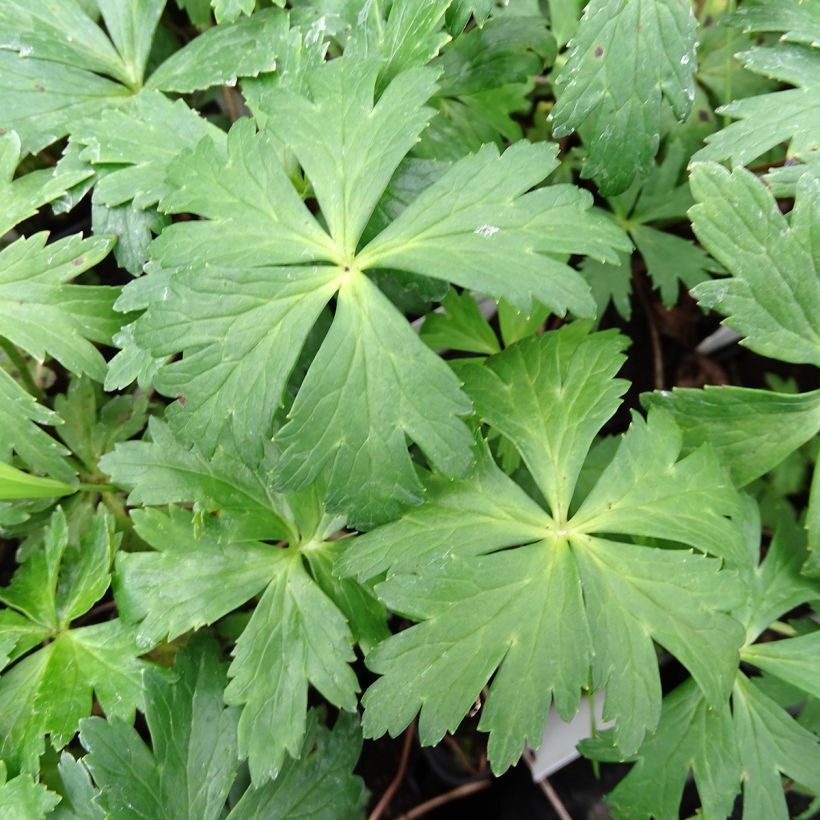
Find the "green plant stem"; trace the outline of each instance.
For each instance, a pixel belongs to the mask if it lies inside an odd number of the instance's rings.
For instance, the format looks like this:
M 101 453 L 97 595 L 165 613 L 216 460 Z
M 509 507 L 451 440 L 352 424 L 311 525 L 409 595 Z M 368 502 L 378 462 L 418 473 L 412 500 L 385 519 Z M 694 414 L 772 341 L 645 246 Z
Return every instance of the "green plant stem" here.
M 43 393 L 34 380 L 24 358 L 17 349 L 8 339 L 0 336 L 0 347 L 7 356 L 19 373 L 22 380 L 27 390 L 33 395 L 38 398 L 42 398 Z
M 115 485 L 100 483 L 101 484 L 93 483 L 81 483 L 77 484 L 79 491 L 106 493 L 116 492 L 118 489 Z

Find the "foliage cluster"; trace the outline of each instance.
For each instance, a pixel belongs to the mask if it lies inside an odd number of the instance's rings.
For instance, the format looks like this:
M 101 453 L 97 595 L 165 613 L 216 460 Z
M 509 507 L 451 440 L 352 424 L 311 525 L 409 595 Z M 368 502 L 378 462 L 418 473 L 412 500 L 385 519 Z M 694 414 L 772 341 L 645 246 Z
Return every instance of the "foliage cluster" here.
M 583 698 L 605 693 L 605 722 L 580 749 L 591 760 L 634 763 L 608 800 L 616 817 L 675 818 L 690 774 L 706 818 L 728 817 L 740 799 L 744 818 L 787 818 L 787 794 L 820 795 L 820 389 L 820 200 L 820 4 L 800 0 L 174 0 L 0 0 L 0 546 L 0 816 L 19 818 L 340 818 L 361 816 L 369 796 L 354 768 L 364 739 L 399 734 L 415 721 L 422 745 L 436 744 L 478 708 L 492 771 L 499 776 L 539 741 L 550 708 L 570 721 Z M 695 306 L 689 292 L 772 371 L 768 384 L 646 390 L 636 402 L 620 373 L 647 342 L 626 337 L 634 301 Z M 667 667 L 683 683 L 665 686 Z

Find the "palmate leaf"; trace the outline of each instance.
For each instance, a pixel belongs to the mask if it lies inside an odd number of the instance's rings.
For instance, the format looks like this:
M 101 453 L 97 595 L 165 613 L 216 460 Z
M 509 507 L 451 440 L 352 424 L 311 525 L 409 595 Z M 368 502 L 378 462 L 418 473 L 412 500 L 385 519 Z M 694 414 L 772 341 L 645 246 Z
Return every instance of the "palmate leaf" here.
M 734 678 L 743 629 L 725 612 L 742 601 L 742 588 L 732 573 L 720 572 L 720 560 L 682 550 L 639 546 L 622 537 L 632 535 L 682 543 L 741 567 L 749 562 L 741 536 L 726 516 L 738 510 L 737 496 L 710 451 L 702 449 L 681 460 L 681 438 L 669 416 L 653 411 L 647 423 L 636 417 L 608 467 L 579 507 L 572 496 L 594 435 L 615 410 L 626 383 L 612 379 L 622 362 L 623 339 L 610 332 L 588 336 L 578 324 L 518 343 L 479 366 L 462 370 L 480 416 L 513 443 L 533 476 L 548 508 L 538 506 L 484 454 L 475 476 L 455 482 L 431 478 L 426 505 L 360 538 L 338 569 L 366 578 L 389 572 L 376 591 L 389 607 L 421 623 L 387 640 L 368 656 L 368 665 L 383 676 L 364 695 L 366 736 L 400 732 L 420 709 L 419 728 L 422 743 L 434 743 L 457 726 L 494 673 L 479 727 L 490 732 L 489 754 L 494 770 L 500 773 L 519 758 L 525 743 L 538 744 L 551 698 L 565 720 L 575 715 L 583 688 L 606 689 L 605 718 L 617 719 L 619 744 L 634 751 L 660 718 L 661 694 L 653 638 L 689 667 L 710 704 L 724 703 Z
M 136 323 L 136 341 L 156 356 L 185 355 L 161 369 L 155 384 L 164 395 L 185 397 L 168 416 L 175 429 L 209 453 L 229 434 L 251 455 L 273 431 L 273 417 L 298 354 L 323 307 L 337 295 L 334 322 L 305 378 L 284 426 L 275 436 L 283 449 L 277 475 L 278 487 L 298 489 L 325 475 L 329 509 L 351 513 L 355 522 L 366 526 L 395 514 L 401 503 L 419 503 L 423 492 L 405 448 L 409 437 L 444 474 L 462 475 L 472 462 L 471 435 L 460 418 L 471 408 L 450 369 L 420 342 L 402 317 L 367 276 L 369 270 L 388 267 L 479 290 L 495 298 L 505 298 L 526 312 L 535 298 L 559 312 L 591 313 L 595 306 L 581 277 L 551 254 L 587 253 L 608 258 L 623 239 L 621 232 L 589 210 L 590 197 L 569 185 L 529 190 L 555 168 L 555 147 L 520 143 L 501 155 L 491 145 L 455 164 L 362 249 L 358 248 L 366 227 L 395 170 L 424 127 L 431 112 L 424 104 L 434 91 L 434 73 L 425 68 L 401 72 L 374 103 L 379 63 L 345 57 L 320 66 L 308 75 L 308 97 L 283 87 L 267 91 L 263 101 L 275 113 L 258 134 L 248 119 L 233 126 L 225 148 L 207 139 L 173 165 L 170 180 L 175 189 L 161 204 L 166 211 L 199 213 L 206 220 L 173 224 L 155 241 L 153 255 L 159 264 L 146 315 Z M 324 224 L 310 213 L 281 167 L 275 137 L 291 148 L 312 184 Z
M 0 590 L 0 599 L 9 609 L 3 611 L 3 638 L 11 645 L 5 660 L 14 662 L 0 676 L 0 754 L 14 769 L 36 774 L 39 768 L 39 758 L 45 748 L 44 737 L 48 733 L 52 745 L 59 750 L 73 738 L 80 719 L 91 713 L 93 692 L 105 713 L 130 719 L 141 696 L 141 669 L 133 632 L 116 619 L 88 626 L 71 627 L 72 622 L 89 611 L 105 592 L 110 582 L 109 568 L 116 543 L 109 515 L 100 507 L 79 543 L 70 540 L 64 515 L 59 508 L 53 515 L 44 540 L 17 571 L 10 585 Z M 44 647 L 29 652 L 44 641 Z
M 785 819 L 789 816 L 781 783 L 781 773 L 815 792 L 820 792 L 820 750 L 817 737 L 797 722 L 757 684 L 758 679 L 737 672 L 731 700 L 713 707 L 691 679 L 665 697 L 660 722 L 634 758 L 636 765 L 607 799 L 616 818 L 677 816 L 688 771 L 692 770 L 705 817 L 728 817 L 742 785 L 744 820 Z M 820 585 L 800 575 L 800 566 L 805 558 L 804 537 L 795 521 L 783 517 L 763 563 L 751 572 L 750 586 L 753 591 L 741 616 L 747 627 L 747 644 L 741 651 L 741 660 L 774 676 L 811 697 L 820 696 L 819 632 L 813 632 L 796 638 L 755 644 L 758 635 L 774 620 L 795 607 L 820 595 Z M 611 732 L 604 732 L 581 744 L 582 752 L 595 760 L 624 760 Z M 751 532 L 759 533 L 759 514 L 752 504 Z
M 154 32 L 167 0 L 100 0 L 98 5 L 106 31 L 94 20 L 77 0 L 7 0 L 0 9 L 0 127 L 18 131 L 25 153 L 37 152 L 104 112 L 127 105 L 144 86 L 161 91 L 187 92 L 225 83 L 235 84 L 239 77 L 253 77 L 273 71 L 293 41 L 287 12 L 270 8 L 232 25 L 227 24 L 199 36 L 169 57 L 149 79 L 145 79 L 147 59 L 154 40 Z M 226 12 L 222 19 L 237 17 Z M 256 3 L 252 0 L 248 12 L 252 12 Z
M 156 670 L 146 677 L 145 711 L 153 745 L 150 750 L 134 728 L 120 719 L 90 718 L 82 722 L 80 738 L 88 753 L 79 765 L 87 766 L 100 790 L 94 802 L 102 806 L 112 820 L 138 817 L 147 820 L 215 820 L 224 816 L 228 791 L 235 787 L 239 763 L 236 745 L 237 709 L 224 706 L 225 670 L 216 641 L 204 635 L 194 637 L 176 657 L 174 669 L 178 680 L 170 681 Z M 277 779 L 259 789 L 250 786 L 227 816 L 233 820 L 255 817 L 282 818 L 293 816 L 315 818 L 348 817 L 360 806 L 363 793 L 361 781 L 350 773 L 361 742 L 354 721 L 342 718 L 332 732 L 318 723 L 315 713 L 311 713 L 301 759 L 288 765 Z M 314 778 L 322 771 L 322 789 L 309 788 L 308 772 Z M 337 814 L 330 814 L 326 801 L 330 800 Z
M 183 447 L 160 421 L 151 420 L 152 442 L 125 442 L 103 458 L 100 465 L 119 483 L 132 486 L 131 504 L 195 503 L 198 514 L 174 507 L 166 514 L 153 509 L 132 512 L 136 532 L 157 551 L 122 553 L 117 558 L 116 598 L 124 618 L 138 623 L 137 639 L 145 647 L 216 621 L 259 595 L 259 601 L 236 643 L 226 696 L 228 703 L 242 707 L 238 728 L 239 755 L 247 759 L 256 785 L 276 776 L 286 763 L 286 756 L 300 754 L 306 729 L 308 686 L 312 685 L 337 707 L 355 711 L 358 685 L 349 664 L 355 657 L 351 646 L 356 639 L 368 648 L 386 635 L 384 611 L 367 588 L 352 581 L 334 578 L 334 564 L 349 542 L 329 540 L 343 522 L 324 515 L 315 491 L 278 495 L 271 492 L 268 480 L 272 457 L 252 467 L 221 447 L 211 460 Z
M 815 250 L 820 219 L 820 178 L 805 173 L 798 182 L 795 205 L 788 218 L 781 213 L 774 197 L 752 173 L 740 168 L 730 172 L 714 163 L 702 163 L 693 168 L 690 182 L 697 204 L 690 211 L 694 231 L 704 246 L 732 276 L 703 283 L 692 291 L 702 305 L 715 309 L 727 315 L 726 323 L 745 337 L 743 343 L 758 353 L 785 361 L 820 365 L 820 271 Z
M 659 147 L 664 97 L 679 120 L 686 116 L 694 99 L 695 41 L 696 23 L 689 1 L 680 0 L 593 0 L 585 8 L 566 66 L 556 79 L 557 102 L 551 113 L 554 137 L 563 137 L 578 129 L 587 146 L 587 155 L 581 175 L 594 179 L 603 195 L 612 195 L 626 190 L 636 177 L 647 171 Z

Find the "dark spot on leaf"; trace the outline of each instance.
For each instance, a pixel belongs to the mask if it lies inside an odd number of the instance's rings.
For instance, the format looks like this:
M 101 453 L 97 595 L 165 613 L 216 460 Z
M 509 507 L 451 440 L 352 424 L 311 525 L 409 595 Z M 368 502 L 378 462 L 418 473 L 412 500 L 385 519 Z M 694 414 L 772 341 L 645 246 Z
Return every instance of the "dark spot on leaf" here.
M 699 110 L 698 112 L 698 116 L 701 122 L 708 122 L 709 118 L 707 111 L 703 110 Z
M 187 401 L 183 393 L 179 393 L 176 397 L 176 399 L 180 406 L 184 408 L 186 406 L 187 402 Z
M 0 136 L 4 135 L 7 133 L 5 128 L 0 128 Z
M 42 84 L 38 83 L 36 84 L 35 85 L 35 90 L 39 92 L 44 92 L 45 88 Z
M 81 256 L 76 258 L 72 261 L 72 265 L 76 266 L 80 266 L 85 263 L 84 257 Z
M 594 55 L 596 58 L 600 58 L 603 56 L 604 50 L 601 46 L 595 48 Z
M 344 267 L 344 271 L 345 273 L 349 273 L 350 271 L 350 267 L 349 265 L 345 265 Z
M 704 28 L 708 28 L 712 25 L 714 21 L 712 15 L 706 15 L 708 16 L 704 19 L 703 26 Z

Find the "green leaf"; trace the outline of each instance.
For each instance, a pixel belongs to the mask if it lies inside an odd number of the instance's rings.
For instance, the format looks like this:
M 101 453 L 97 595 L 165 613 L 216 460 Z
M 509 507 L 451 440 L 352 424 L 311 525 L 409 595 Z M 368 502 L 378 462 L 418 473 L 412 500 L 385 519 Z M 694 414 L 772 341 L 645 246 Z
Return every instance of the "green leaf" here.
M 349 520 L 366 528 L 395 516 L 403 504 L 419 504 L 424 494 L 406 450 L 406 437 L 416 442 L 430 462 L 447 475 L 461 475 L 469 469 L 472 460 L 470 432 L 457 416 L 469 414 L 470 404 L 459 389 L 458 380 L 445 363 L 421 343 L 400 314 L 369 279 L 361 275 L 345 285 L 339 295 L 334 322 L 310 368 L 290 412 L 290 422 L 274 435 L 283 452 L 277 470 L 280 488 L 302 489 L 313 483 L 324 469 L 329 481 L 324 503 L 332 511 L 350 511 Z M 334 422 L 338 417 L 349 414 L 343 428 Z
M 159 92 L 143 91 L 121 108 L 105 110 L 100 118 L 76 128 L 71 141 L 83 146 L 80 158 L 107 169 L 95 187 L 95 200 L 111 208 L 133 200 L 134 207 L 141 210 L 154 205 L 173 190 L 166 178 L 171 163 L 186 149 L 194 148 L 201 139 L 208 136 L 218 142 L 224 140 L 224 134 L 180 100 L 173 102 Z
M 231 680 L 225 691 L 225 703 L 243 706 L 238 728 L 239 754 L 248 757 L 252 780 L 257 784 L 276 777 L 285 761 L 285 754 L 298 757 L 306 729 L 308 682 L 332 703 L 348 711 L 356 710 L 358 685 L 354 674 L 348 664 L 355 659 L 350 631 L 343 615 L 307 574 L 300 559 L 282 560 L 236 645 L 230 671 Z
M 46 245 L 47 233 L 39 233 L 27 238 L 20 238 L 0 252 L 0 334 L 41 362 L 49 354 L 74 373 L 86 373 L 100 381 L 105 377 L 105 360 L 91 342 L 110 343 L 121 321 L 111 309 L 118 289 L 112 287 L 66 284 L 70 280 L 89 269 L 106 256 L 113 244 L 111 238 L 104 236 L 84 239 L 78 234 Z
M 103 0 L 102 7 L 108 31 L 114 39 L 116 46 L 76 0 L 42 3 L 31 0 L 10 0 L 0 8 L 0 89 L 0 107 L 4 112 L 2 127 L 18 131 L 25 153 L 35 153 L 62 137 L 87 118 L 98 114 L 100 109 L 118 105 L 140 86 L 144 64 L 162 4 L 160 0 L 146 0 L 128 11 L 122 2 Z
M 108 589 L 110 564 L 116 542 L 110 517 L 101 506 L 80 541 L 70 540 L 63 512 L 58 507 L 43 540 L 15 574 L 10 585 L 0 590 L 0 599 L 39 630 L 45 645 L 17 661 L 0 676 L 0 754 L 16 768 L 34 774 L 38 769 L 38 759 L 44 750 L 44 735 L 48 734 L 54 749 L 62 749 L 74 736 L 79 720 L 92 712 L 92 692 L 105 713 L 130 719 L 141 696 L 141 669 L 132 632 L 116 620 L 70 629 L 72 622 L 89 611 Z M 25 643 L 15 657 L 36 645 L 18 632 Z
M 363 5 L 358 17 L 358 21 L 344 52 L 358 59 L 378 58 L 382 64 L 377 90 L 381 92 L 387 84 L 404 71 L 427 64 L 451 38 L 441 29 L 445 13 L 452 0 L 399 0 L 392 4 L 386 23 L 382 18 L 379 9 L 380 3 Z
M 636 420 L 590 494 L 574 515 L 571 496 L 594 435 L 616 408 L 625 385 L 612 378 L 621 363 L 622 341 L 610 332 L 586 336 L 583 326 L 572 325 L 517 344 L 464 373 L 481 416 L 516 444 L 551 510 L 549 514 L 483 456 L 477 473 L 463 481 L 429 481 L 430 503 L 363 537 L 341 563 L 338 570 L 368 578 L 388 570 L 387 580 L 375 589 L 389 608 L 421 623 L 388 639 L 367 657 L 368 666 L 382 675 L 363 697 L 365 735 L 398 734 L 420 709 L 419 730 L 423 744 L 434 743 L 457 726 L 494 673 L 479 728 L 490 731 L 489 754 L 494 771 L 501 772 L 518 759 L 525 743 L 537 744 L 552 697 L 565 720 L 573 716 L 591 675 L 593 688 L 607 690 L 605 717 L 617 719 L 619 744 L 633 752 L 659 719 L 661 696 L 653 639 L 677 656 L 693 673 L 712 704 L 724 702 L 734 677 L 743 628 L 724 612 L 742 602 L 742 585 L 713 559 L 678 550 L 653 548 L 615 540 L 616 534 L 676 540 L 717 555 L 735 555 L 740 538 L 724 516 L 737 512 L 738 501 L 727 479 L 706 450 L 679 461 L 680 442 L 669 416 L 653 414 L 647 424 Z
M 333 704 L 348 711 L 355 709 L 357 682 L 348 664 L 354 659 L 353 639 L 343 610 L 308 573 L 302 556 L 310 551 L 323 552 L 322 532 L 294 534 L 290 548 L 255 541 L 241 515 L 222 514 L 217 521 L 206 518 L 196 531 L 191 512 L 172 508 L 169 515 L 148 509 L 133 512 L 136 532 L 157 551 L 119 554 L 117 600 L 125 619 L 141 622 L 136 637 L 147 647 L 166 637 L 170 639 L 227 615 L 250 599 L 262 596 L 237 642 L 225 702 L 243 707 L 239 725 L 239 754 L 248 758 L 253 781 L 257 785 L 277 775 L 288 755 L 299 755 L 306 729 L 308 684 L 313 685 Z M 167 578 L 175 577 L 175 584 L 168 585 Z
M 646 407 L 660 406 L 669 411 L 684 434 L 684 450 L 692 450 L 708 440 L 738 486 L 743 486 L 773 469 L 789 455 L 820 432 L 820 391 L 801 394 L 790 394 L 727 386 L 708 386 L 702 390 L 676 388 L 670 393 L 646 393 L 641 398 Z M 776 428 L 778 435 L 771 435 Z
M 254 77 L 276 69 L 284 51 L 290 46 L 291 34 L 288 15 L 280 9 L 267 9 L 237 23 L 216 26 L 201 34 L 162 63 L 147 81 L 146 87 L 168 92 L 189 93 L 218 85 L 234 86 L 239 78 Z
M 617 262 L 612 248 L 627 248 L 624 234 L 602 215 L 590 209 L 591 197 L 573 186 L 555 185 L 526 192 L 557 167 L 556 146 L 520 141 L 500 155 L 495 145 L 486 145 L 477 153 L 461 160 L 417 198 L 403 213 L 362 251 L 358 263 L 408 270 L 451 282 L 496 298 L 506 299 L 525 313 L 529 313 L 536 298 L 561 316 L 569 310 L 581 316 L 590 316 L 595 308 L 584 281 L 564 263 L 544 254 L 562 255 L 577 252 Z
M 785 640 L 755 644 L 744 648 L 741 653 L 741 659 L 797 687 L 814 698 L 820 698 L 820 632 L 815 632 Z M 820 587 L 816 592 L 820 599 Z
M 704 283 L 695 288 L 694 294 L 703 306 L 716 309 L 728 316 L 726 323 L 746 338 L 743 343 L 758 353 L 790 362 L 820 364 L 820 276 L 813 253 L 820 216 L 820 179 L 807 174 L 799 181 L 794 209 L 788 218 L 781 213 L 774 197 L 750 172 L 740 168 L 730 172 L 714 163 L 695 165 L 691 177 L 691 187 L 698 203 L 690 212 L 694 229 L 701 243 L 733 276 Z
M 816 5 L 798 0 L 749 0 L 735 14 L 735 21 L 747 32 L 762 32 L 766 31 L 783 32 L 782 40 L 815 45 L 820 39 L 820 11 Z
M 734 726 L 744 772 L 744 816 L 751 820 L 778 819 L 786 820 L 789 815 L 782 787 L 780 774 L 790 777 L 815 792 L 820 794 L 820 749 L 816 736 L 798 724 L 790 715 L 767 696 L 743 674 L 738 674 L 732 699 Z
M 710 278 L 708 273 L 718 273 L 722 270 L 711 258 L 692 242 L 645 225 L 639 225 L 631 229 L 630 234 L 634 241 L 646 264 L 648 273 L 654 286 L 659 290 L 663 304 L 670 308 L 677 304 L 681 285 L 688 290 Z
M 224 707 L 222 696 L 226 677 L 218 646 L 212 639 L 200 636 L 193 639 L 177 656 L 174 667 L 177 678 L 173 683 L 157 670 L 146 676 L 145 713 L 152 741 L 150 751 L 134 727 L 121 720 L 92 717 L 81 722 L 80 739 L 89 754 L 83 759 L 100 790 L 97 801 L 112 818 L 137 817 L 163 819 L 215 820 L 222 817 L 227 796 L 236 776 L 238 765 L 236 738 L 237 710 Z
M 451 289 L 441 304 L 446 313 L 431 312 L 426 316 L 419 336 L 432 349 L 452 349 L 488 355 L 500 352 L 499 342 L 474 297 L 467 291 L 460 294 Z
M 528 339 L 511 347 L 506 354 L 489 359 L 485 367 L 469 372 L 467 388 L 482 419 L 511 440 L 519 451 L 548 503 L 551 514 L 556 521 L 566 521 L 573 491 L 590 446 L 604 422 L 614 414 L 627 387 L 626 381 L 613 378 L 626 360 L 622 353 L 627 340 L 613 331 L 588 336 L 584 324 L 574 324 L 561 332 Z
M 0 451 L 6 461 L 14 451 L 31 469 L 48 474 L 63 482 L 72 482 L 76 470 L 64 459 L 69 452 L 37 425 L 54 425 L 62 423 L 57 415 L 39 403 L 0 368 Z
M 100 459 L 99 466 L 116 484 L 132 488 L 127 501 L 131 506 L 159 505 L 174 503 L 192 503 L 207 511 L 218 511 L 242 518 L 243 532 L 251 538 L 278 540 L 290 538 L 287 501 L 270 493 L 268 476 L 271 467 L 265 463 L 254 465 L 243 463 L 234 452 L 221 448 L 208 460 L 197 450 L 183 447 L 165 423 L 152 416 L 148 429 L 152 441 L 132 441 L 121 443 Z
M 363 815 L 367 793 L 360 778 L 352 773 L 361 749 L 361 734 L 355 719 L 342 713 L 331 731 L 317 722 L 316 712 L 310 711 L 303 751 L 299 758 L 286 761 L 278 777 L 258 788 L 250 787 L 229 814 L 227 820 L 286 820 L 293 817 L 304 817 L 313 820 L 355 820 Z
M 52 498 L 72 494 L 77 490 L 73 486 L 48 478 L 35 476 L 19 470 L 7 464 L 0 462 L 0 500 L 31 498 Z
M 115 396 L 105 400 L 102 391 L 97 384 L 86 378 L 74 377 L 67 392 L 55 398 L 54 403 L 64 422 L 59 432 L 61 437 L 94 477 L 99 477 L 98 465 L 102 454 L 108 451 L 118 442 L 131 438 L 145 428 L 148 397 L 143 394 L 132 394 Z
M 105 814 L 98 804 L 92 802 L 95 796 L 95 790 L 87 769 L 83 762 L 74 758 L 67 752 L 63 750 L 57 767 L 62 785 L 62 799 L 58 808 L 53 816 L 53 820 L 105 820 Z
M 5 234 L 22 221 L 35 214 L 40 207 L 59 198 L 70 188 L 91 175 L 91 171 L 80 169 L 64 170 L 59 168 L 38 170 L 15 178 L 15 172 L 21 157 L 21 144 L 17 133 L 11 132 L 0 136 L 0 197 L 3 202 L 3 213 L 0 219 L 0 235 Z
M 572 269 L 548 255 L 584 252 L 608 257 L 625 240 L 621 232 L 589 209 L 591 197 L 567 185 L 527 192 L 555 166 L 554 147 L 522 144 L 501 155 L 491 146 L 455 165 L 368 243 L 361 236 L 394 173 L 430 115 L 423 102 L 434 92 L 433 71 L 418 68 L 399 74 L 374 102 L 379 63 L 344 57 L 309 72 L 304 93 L 277 84 L 256 99 L 257 114 L 267 126 L 257 134 L 248 119 L 235 124 L 224 147 L 207 138 L 171 166 L 170 180 L 175 190 L 161 202 L 165 211 L 196 213 L 207 219 L 171 224 L 154 243 L 155 264 L 145 282 L 131 283 L 118 304 L 121 310 L 149 307 L 136 329 L 135 342 L 154 357 L 184 356 L 162 367 L 154 382 L 163 394 L 181 398 L 168 417 L 175 430 L 210 454 L 225 435 L 233 436 L 243 453 L 255 459 L 263 439 L 274 432 L 273 418 L 299 353 L 325 305 L 337 294 L 334 322 L 307 374 L 284 427 L 276 436 L 283 449 L 276 486 L 299 489 L 323 474 L 329 510 L 348 513 L 362 526 L 393 516 L 401 504 L 421 501 L 421 489 L 406 451 L 407 439 L 414 440 L 436 468 L 455 476 L 469 468 L 471 436 L 458 417 L 470 411 L 454 375 L 424 347 L 367 276 L 373 268 L 390 268 L 456 283 L 529 307 L 534 297 L 563 314 L 568 308 L 592 312 L 587 287 Z M 322 212 L 321 225 L 305 206 L 283 166 L 277 138 L 291 149 L 308 177 Z M 432 430 L 419 403 L 422 396 L 436 407 Z M 243 386 L 263 374 L 262 391 L 250 394 Z
M 216 20 L 218 24 L 227 23 L 232 23 L 238 19 L 241 15 L 249 15 L 254 11 L 256 4 L 256 0 L 211 0 Z
M 50 813 L 60 801 L 60 796 L 48 790 L 45 785 L 35 782 L 29 774 L 22 774 L 9 780 L 7 778 L 7 768 L 5 762 L 0 761 L 0 815 L 17 820 L 40 820 Z
M 820 50 L 791 45 L 782 45 L 775 47 L 751 49 L 741 55 L 744 66 L 751 71 L 786 82 L 797 87 L 737 100 L 718 110 L 737 121 L 707 138 L 707 145 L 695 154 L 693 159 L 697 161 L 730 159 L 735 166 L 747 165 L 781 143 L 789 142 L 788 156 L 800 158 L 817 150 L 817 134 L 820 127 Z
M 114 256 L 118 265 L 126 270 L 134 276 L 140 276 L 149 256 L 149 247 L 154 235 L 159 233 L 171 222 L 168 218 L 154 210 L 137 210 L 131 202 L 110 208 L 98 202 L 98 187 L 92 197 L 92 233 L 97 234 L 114 234 L 117 238 L 117 243 L 114 247 Z
M 668 102 L 677 118 L 682 121 L 688 113 L 695 95 L 694 80 L 696 22 L 688 0 L 593 0 L 585 8 L 567 63 L 555 81 L 557 101 L 551 113 L 554 137 L 561 138 L 580 128 L 587 150 L 582 176 L 594 179 L 602 194 L 607 196 L 625 191 L 636 178 L 648 170 L 658 149 L 664 99 Z
M 155 30 L 165 6 L 166 0 L 142 0 L 136 5 L 122 0 L 96 0 L 107 31 L 126 69 L 126 83 L 131 86 L 141 84 L 144 75 L 146 63 L 151 49 Z
M 705 817 L 729 817 L 740 783 L 742 770 L 729 703 L 711 709 L 691 678 L 665 698 L 658 728 L 644 743 L 638 755 L 636 764 L 606 799 L 616 817 L 677 817 L 688 773 L 692 771 Z M 592 741 L 584 741 L 580 747 L 583 753 L 594 759 L 624 759 L 612 744 L 612 734 L 606 731 Z

